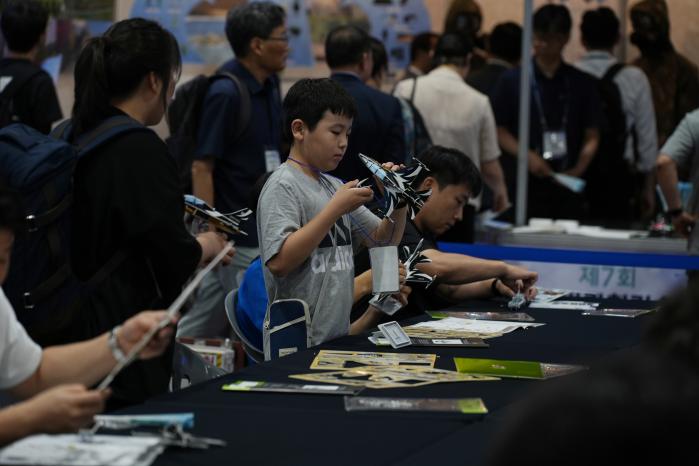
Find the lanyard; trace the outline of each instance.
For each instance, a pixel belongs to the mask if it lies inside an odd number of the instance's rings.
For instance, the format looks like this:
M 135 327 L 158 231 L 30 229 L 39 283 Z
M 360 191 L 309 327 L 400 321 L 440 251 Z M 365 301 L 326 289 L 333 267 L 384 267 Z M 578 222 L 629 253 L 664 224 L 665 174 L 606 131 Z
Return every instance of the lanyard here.
M 542 132 L 546 132 L 549 131 L 549 126 L 545 114 L 540 92 L 538 83 L 535 76 L 534 67 L 536 66 L 533 62 L 530 71 L 530 75 L 532 83 L 532 89 L 539 116 Z M 568 76 L 565 76 L 565 83 L 566 88 L 565 97 L 565 106 L 560 130 L 561 129 L 565 132 L 567 125 L 567 121 L 569 109 L 570 95 L 570 85 Z

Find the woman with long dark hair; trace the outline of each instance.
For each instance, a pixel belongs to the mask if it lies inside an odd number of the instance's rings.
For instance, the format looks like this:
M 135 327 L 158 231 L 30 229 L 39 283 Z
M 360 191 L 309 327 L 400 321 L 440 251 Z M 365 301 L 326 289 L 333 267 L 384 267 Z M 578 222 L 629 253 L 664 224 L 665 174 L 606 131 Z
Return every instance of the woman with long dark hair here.
M 144 128 L 120 134 L 80 160 L 75 173 L 72 250 L 71 260 L 75 274 L 82 280 L 88 280 L 110 263 L 114 270 L 91 291 L 68 328 L 66 337 L 74 340 L 88 338 L 110 329 L 141 309 L 166 308 L 181 290 L 182 286 L 198 265 L 210 260 L 223 249 L 226 240 L 211 231 L 192 237 L 186 230 L 183 221 L 183 200 L 174 159 L 169 155 L 165 143 L 152 131 L 145 128 L 161 122 L 180 72 L 181 62 L 178 44 L 172 34 L 153 21 L 137 18 L 119 22 L 110 27 L 103 36 L 91 39 L 81 53 L 75 67 L 75 103 L 73 108 L 71 137 L 75 141 L 114 116 L 129 117 Z M 141 401 L 167 389 L 171 366 L 171 351 L 152 361 L 134 363 L 114 381 L 112 407 Z

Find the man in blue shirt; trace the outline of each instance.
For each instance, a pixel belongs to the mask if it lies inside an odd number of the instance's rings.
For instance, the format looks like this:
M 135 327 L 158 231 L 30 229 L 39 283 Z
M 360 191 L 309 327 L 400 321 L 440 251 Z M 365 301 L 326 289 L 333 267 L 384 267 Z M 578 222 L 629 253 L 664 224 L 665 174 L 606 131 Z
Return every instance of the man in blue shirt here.
M 547 4 L 536 11 L 533 19 L 534 39 L 533 43 L 534 53 L 532 62 L 529 145 L 529 198 L 527 212 L 528 217 L 569 218 L 579 218 L 583 210 L 583 196 L 561 185 L 553 176 L 558 173 L 580 178 L 584 175 L 597 150 L 599 139 L 599 98 L 594 78 L 564 62 L 562 58 L 562 51 L 569 40 L 572 23 L 568 9 L 562 5 Z M 502 75 L 491 97 L 498 130 L 498 137 L 501 148 L 509 155 L 501 158 L 511 196 L 515 195 L 516 157 L 518 148 L 519 98 L 520 69 L 513 69 Z
M 261 175 L 275 169 L 281 162 L 281 101 L 277 74 L 284 69 L 289 50 L 284 8 L 269 2 L 255 2 L 234 8 L 227 15 L 226 34 L 236 58 L 224 63 L 220 69 L 236 76 L 241 84 L 240 88 L 233 80 L 221 78 L 212 83 L 205 97 L 199 123 L 198 144 L 192 169 L 193 194 L 225 213 L 247 207 L 252 186 Z M 238 286 L 244 270 L 259 253 L 255 218 L 250 218 L 243 227 L 247 235 L 236 237 L 236 257 L 230 266 L 208 275 L 198 290 L 196 303 L 180 323 L 178 334 L 183 336 L 208 337 L 226 334 L 228 326 L 223 303 L 225 294 Z M 234 136 L 240 114 L 242 92 L 248 93 L 250 98 L 250 119 L 239 137 Z
M 358 112 L 353 122 L 352 131 L 344 158 L 332 174 L 346 181 L 370 177 L 371 173 L 365 167 L 357 155 L 362 153 L 382 162 L 404 163 L 406 156 L 403 121 L 400 103 L 395 97 L 372 88 L 364 83 L 370 78 L 373 65 L 370 36 L 364 31 L 353 26 L 340 26 L 330 32 L 326 38 L 325 47 L 326 61 L 331 70 L 331 78 L 337 82 L 354 98 Z

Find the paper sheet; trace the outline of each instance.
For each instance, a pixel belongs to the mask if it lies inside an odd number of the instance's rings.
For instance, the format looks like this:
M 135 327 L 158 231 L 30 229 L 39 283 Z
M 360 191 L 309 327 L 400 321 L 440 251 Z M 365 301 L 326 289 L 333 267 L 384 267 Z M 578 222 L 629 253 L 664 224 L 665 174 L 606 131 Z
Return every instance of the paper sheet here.
M 90 441 L 84 441 L 76 434 L 65 435 L 34 435 L 18 441 L 0 451 L 0 463 L 12 465 L 67 465 L 96 466 L 106 465 L 115 466 L 149 466 L 164 449 L 159 437 L 138 437 L 107 435 L 93 435 Z
M 555 289 L 537 288 L 537 294 L 531 303 L 543 303 L 550 302 L 563 297 L 567 295 L 570 292 L 567 290 L 559 289 Z
M 529 307 L 535 309 L 550 309 L 573 310 L 581 310 L 585 311 L 594 310 L 599 306 L 599 303 L 588 302 L 580 301 L 552 301 L 554 302 L 531 303 Z
M 310 367 L 312 369 L 340 370 L 360 366 L 398 366 L 409 365 L 427 367 L 433 367 L 436 360 L 436 354 L 387 353 L 370 352 L 334 351 L 336 350 L 321 350 L 312 363 Z
M 485 381 L 498 380 L 496 377 L 461 373 L 428 367 L 404 366 L 365 366 L 339 371 L 289 375 L 292 378 L 309 381 L 339 384 L 376 389 L 413 387 L 445 382 Z

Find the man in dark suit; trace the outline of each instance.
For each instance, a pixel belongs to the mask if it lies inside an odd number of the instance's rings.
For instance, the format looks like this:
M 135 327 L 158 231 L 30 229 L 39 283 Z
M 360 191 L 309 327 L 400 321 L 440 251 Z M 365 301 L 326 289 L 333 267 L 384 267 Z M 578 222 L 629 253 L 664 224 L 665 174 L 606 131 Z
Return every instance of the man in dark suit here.
M 331 70 L 331 78 L 340 84 L 355 100 L 358 112 L 354 120 L 347 150 L 337 169 L 332 174 L 346 181 L 365 178 L 371 175 L 357 155 L 362 153 L 382 162 L 404 163 L 406 156 L 403 122 L 400 103 L 396 98 L 365 85 L 365 81 L 370 77 L 372 69 L 372 61 L 370 36 L 362 30 L 353 26 L 341 26 L 331 31 L 326 38 L 325 47 L 326 60 Z

